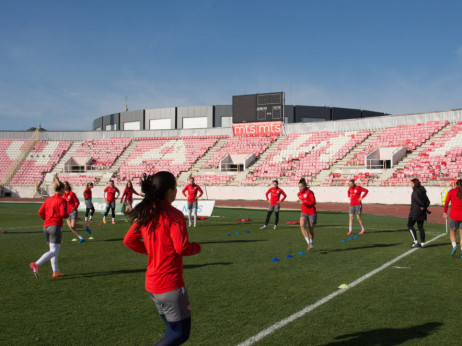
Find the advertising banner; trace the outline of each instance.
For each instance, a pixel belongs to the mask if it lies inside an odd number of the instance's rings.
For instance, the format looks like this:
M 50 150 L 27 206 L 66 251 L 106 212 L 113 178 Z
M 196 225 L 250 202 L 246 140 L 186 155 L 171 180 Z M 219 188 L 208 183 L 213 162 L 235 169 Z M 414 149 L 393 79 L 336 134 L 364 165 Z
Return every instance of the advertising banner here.
M 212 213 L 214 208 L 215 202 L 214 200 L 198 200 L 198 211 L 197 215 L 200 216 L 210 217 Z M 106 204 L 104 199 L 98 198 L 92 199 L 96 212 L 104 213 L 106 209 Z M 187 215 L 187 200 L 177 200 L 172 203 L 174 207 L 183 212 L 184 215 Z M 122 204 L 116 201 L 116 206 L 115 210 L 117 215 L 122 215 Z M 82 201 L 79 206 L 78 211 L 85 213 L 86 209 L 85 203 L 86 202 Z M 135 206 L 142 200 L 133 200 L 133 206 Z
M 236 136 L 269 136 L 267 135 L 273 136 L 280 135 L 283 130 L 283 123 L 279 121 L 272 122 L 267 122 L 245 123 L 237 123 L 233 124 L 233 135 Z

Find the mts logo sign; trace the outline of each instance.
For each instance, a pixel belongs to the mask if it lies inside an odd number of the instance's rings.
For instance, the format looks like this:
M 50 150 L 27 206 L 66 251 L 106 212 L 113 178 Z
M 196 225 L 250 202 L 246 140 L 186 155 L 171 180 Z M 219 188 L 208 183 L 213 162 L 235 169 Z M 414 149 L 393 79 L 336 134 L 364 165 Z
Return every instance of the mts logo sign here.
M 281 135 L 283 128 L 283 122 L 260 122 L 256 123 L 245 123 L 233 124 L 233 136 L 266 136 L 271 135 L 269 136 Z

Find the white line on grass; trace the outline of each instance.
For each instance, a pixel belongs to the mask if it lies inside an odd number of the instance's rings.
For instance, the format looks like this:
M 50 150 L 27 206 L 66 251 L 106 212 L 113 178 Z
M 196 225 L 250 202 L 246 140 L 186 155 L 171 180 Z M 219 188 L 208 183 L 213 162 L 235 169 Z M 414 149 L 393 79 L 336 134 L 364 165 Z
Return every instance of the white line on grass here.
M 348 290 L 347 288 L 343 288 L 334 292 L 329 295 L 286 318 L 278 322 L 241 343 L 237 346 L 248 346 L 253 344 L 287 325 L 331 300 L 332 299 Z M 357 285 L 388 267 L 410 254 L 419 249 L 415 248 L 404 253 L 354 281 L 347 285 L 351 288 Z M 430 243 L 445 235 L 445 232 L 428 241 L 426 244 Z

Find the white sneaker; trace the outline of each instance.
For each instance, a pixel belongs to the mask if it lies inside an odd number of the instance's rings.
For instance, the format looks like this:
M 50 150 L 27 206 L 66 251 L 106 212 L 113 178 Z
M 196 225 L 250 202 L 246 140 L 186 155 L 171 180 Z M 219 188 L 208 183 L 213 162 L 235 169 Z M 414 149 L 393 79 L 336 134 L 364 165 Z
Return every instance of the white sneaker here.
M 191 227 L 192 225 L 193 224 L 189 223 L 188 227 Z
M 267 227 L 268 226 L 264 225 L 259 229 L 266 229 Z
M 277 229 L 277 225 L 274 225 L 273 229 Z

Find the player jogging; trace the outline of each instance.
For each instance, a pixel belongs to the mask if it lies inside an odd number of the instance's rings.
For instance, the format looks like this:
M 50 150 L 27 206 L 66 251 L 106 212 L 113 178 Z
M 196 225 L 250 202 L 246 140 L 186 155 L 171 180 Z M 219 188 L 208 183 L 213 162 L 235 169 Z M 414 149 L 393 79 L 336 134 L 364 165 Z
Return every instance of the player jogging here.
M 361 227 L 359 234 L 364 234 L 365 230 L 364 223 L 361 216 L 362 210 L 362 201 L 367 194 L 368 194 L 368 190 L 355 184 L 355 180 L 351 179 L 349 182 L 348 197 L 350 199 L 349 216 L 349 230 L 347 235 L 351 235 L 353 232 L 353 225 L 354 215 L 356 214 L 359 223 Z
M 273 187 L 268 190 L 265 195 L 268 202 L 269 206 L 265 223 L 260 229 L 266 229 L 273 211 L 275 212 L 275 220 L 274 229 L 277 229 L 279 219 L 280 203 L 286 199 L 287 195 L 283 190 L 278 187 L 278 181 L 274 179 L 273 183 Z M 282 200 L 280 198 L 282 194 Z M 268 197 L 270 194 L 270 198 Z
M 446 197 L 444 207 L 444 212 L 443 216 L 446 220 L 448 217 L 447 213 L 448 209 L 450 203 L 451 205 L 451 209 L 449 214 L 450 238 L 452 245 L 451 256 L 455 256 L 457 249 L 457 244 L 456 233 L 459 228 L 460 235 L 460 243 L 461 251 L 460 258 L 462 258 L 462 180 L 458 179 L 456 183 L 456 188 L 449 191 Z
M 85 240 L 76 229 L 84 229 L 88 234 L 92 234 L 90 228 L 86 226 L 85 227 L 78 223 L 77 224 L 78 214 L 78 208 L 80 203 L 77 197 L 73 191 L 71 185 L 66 181 L 64 182 L 65 192 L 63 196 L 67 203 L 67 209 L 68 213 L 67 224 L 73 234 L 74 233 L 78 238 L 79 243 L 85 242 Z
M 63 219 L 68 217 L 67 205 L 62 196 L 66 188 L 56 175 L 53 182 L 53 189 L 56 193 L 45 201 L 37 212 L 44 221 L 43 231 L 49 246 L 49 251 L 45 253 L 35 262 L 30 263 L 29 266 L 33 271 L 36 278 L 39 278 L 39 267 L 44 263 L 50 260 L 53 273 L 52 277 L 58 277 L 66 275 L 59 271 L 58 262 L 58 257 L 61 246 L 62 236 Z
M 140 194 L 134 190 L 131 181 L 128 181 L 125 188 L 121 198 L 120 203 L 123 203 L 124 197 L 125 199 L 125 203 L 124 201 L 125 209 L 126 213 L 130 212 L 133 208 L 132 209 L 133 198 L 133 194 L 140 196 Z
M 118 197 L 119 197 L 120 193 L 119 189 L 118 188 L 114 186 L 114 182 L 115 181 L 111 180 L 107 183 L 110 184 L 104 190 L 104 197 L 106 201 L 106 209 L 105 213 L 103 217 L 103 223 L 107 224 L 106 223 L 106 216 L 108 215 L 109 211 L 110 210 L 111 210 L 112 218 L 112 224 L 115 224 L 115 202 Z
M 412 247 L 424 247 L 425 243 L 425 232 L 423 226 L 424 222 L 427 218 L 427 209 L 430 204 L 430 202 L 427 196 L 425 188 L 421 184 L 419 180 L 415 178 L 411 180 L 411 186 L 413 190 L 411 197 L 411 203 L 410 210 L 407 227 L 409 229 L 413 239 Z M 420 235 L 420 245 L 417 239 L 417 235 L 414 226 L 416 222 L 417 224 Z
M 196 254 L 201 251 L 201 244 L 188 241 L 188 235 L 183 213 L 175 208 L 170 204 L 175 200 L 177 193 L 176 178 L 169 172 L 162 171 L 152 175 L 144 175 L 141 181 L 141 190 L 145 197 L 127 216 L 134 222 L 124 238 L 124 244 L 132 250 L 149 256 L 145 282 L 145 287 L 150 297 L 154 302 L 162 319 L 167 327 L 163 337 L 156 345 L 180 345 L 188 340 L 191 327 L 191 313 L 190 304 L 183 278 L 183 268 L 182 257 Z
M 298 185 L 299 187 L 299 191 L 297 195 L 301 208 L 300 225 L 301 231 L 308 245 L 307 251 L 309 251 L 313 248 L 314 232 L 314 228 L 317 221 L 316 204 L 316 200 L 313 192 L 309 188 L 304 178 L 301 178 Z M 307 224 L 308 224 L 309 235 L 307 231 Z
M 194 227 L 196 227 L 197 219 L 197 210 L 198 204 L 197 200 L 203 195 L 203 192 L 201 188 L 196 184 L 195 184 L 193 176 L 188 178 L 189 185 L 186 186 L 182 191 L 183 195 L 188 198 L 187 199 L 188 211 L 188 215 L 189 227 L 191 227 L 191 218 L 192 210 L 194 210 Z M 186 194 L 185 192 L 187 192 L 187 196 Z
M 86 188 L 83 193 L 86 207 L 85 222 L 90 221 L 88 222 L 93 222 L 92 218 L 95 212 L 95 210 L 94 206 L 92 202 L 92 193 L 93 183 L 89 182 L 88 184 L 87 182 Z

